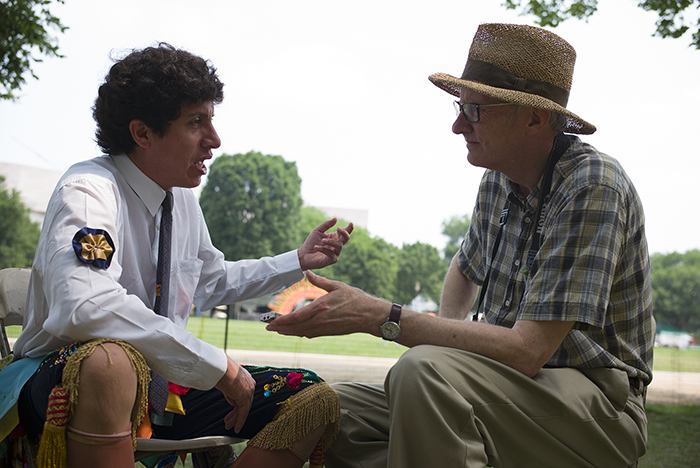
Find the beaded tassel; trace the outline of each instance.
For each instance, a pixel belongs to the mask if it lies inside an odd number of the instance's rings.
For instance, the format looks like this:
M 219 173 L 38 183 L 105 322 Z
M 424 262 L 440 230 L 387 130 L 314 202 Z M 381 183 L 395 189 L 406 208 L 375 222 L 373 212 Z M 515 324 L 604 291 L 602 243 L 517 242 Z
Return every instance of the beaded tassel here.
M 40 468 L 65 468 L 66 464 L 66 443 L 65 436 L 66 428 L 69 417 L 69 397 L 68 392 L 64 387 L 56 386 L 51 392 L 49 396 L 49 402 L 47 412 L 47 419 L 45 423 L 38 454 L 37 465 Z

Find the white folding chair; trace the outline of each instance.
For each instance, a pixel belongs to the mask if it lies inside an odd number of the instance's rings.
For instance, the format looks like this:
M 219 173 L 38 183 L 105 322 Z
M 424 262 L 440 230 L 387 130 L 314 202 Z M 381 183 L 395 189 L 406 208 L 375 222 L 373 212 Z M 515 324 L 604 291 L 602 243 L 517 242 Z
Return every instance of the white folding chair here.
M 223 453 L 215 468 L 223 468 L 233 452 L 232 444 L 243 443 L 243 439 L 224 436 L 210 436 L 198 438 L 181 440 L 138 439 L 136 440 L 135 462 L 154 456 L 180 455 L 189 454 L 197 458 L 201 466 L 207 466 L 203 453 L 213 448 L 222 447 Z M 30 269 L 9 268 L 0 270 L 0 351 L 3 357 L 10 355 L 11 349 L 5 327 L 12 325 L 22 325 L 30 274 Z
M 22 326 L 26 298 L 30 273 L 30 269 L 9 268 L 0 270 L 0 352 L 3 358 L 10 354 L 11 349 L 6 331 L 6 326 L 17 325 Z

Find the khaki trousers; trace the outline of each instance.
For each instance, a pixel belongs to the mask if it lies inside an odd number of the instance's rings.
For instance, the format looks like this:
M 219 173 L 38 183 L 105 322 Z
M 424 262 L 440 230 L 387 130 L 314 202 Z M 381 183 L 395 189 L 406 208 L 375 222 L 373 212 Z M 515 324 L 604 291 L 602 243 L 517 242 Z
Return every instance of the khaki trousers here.
M 626 468 L 645 453 L 647 436 L 643 397 L 631 390 L 627 374 L 621 370 L 604 368 L 580 371 L 572 368 L 542 369 L 535 378 L 529 378 L 511 368 L 490 359 L 468 352 L 436 346 L 418 346 L 407 351 L 390 371 L 384 385 L 354 384 L 334 384 L 340 396 L 342 412 L 339 435 L 326 455 L 326 467 L 331 468 L 460 468 L 493 468 L 597 467 Z

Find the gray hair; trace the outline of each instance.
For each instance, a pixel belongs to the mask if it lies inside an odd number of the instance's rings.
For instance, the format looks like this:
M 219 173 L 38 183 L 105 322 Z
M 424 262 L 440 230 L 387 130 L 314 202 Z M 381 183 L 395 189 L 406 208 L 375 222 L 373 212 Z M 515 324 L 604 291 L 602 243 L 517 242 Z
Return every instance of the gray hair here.
M 549 121 L 549 125 L 551 129 L 557 133 L 563 132 L 567 128 L 569 119 L 566 115 L 554 112 L 552 112 Z

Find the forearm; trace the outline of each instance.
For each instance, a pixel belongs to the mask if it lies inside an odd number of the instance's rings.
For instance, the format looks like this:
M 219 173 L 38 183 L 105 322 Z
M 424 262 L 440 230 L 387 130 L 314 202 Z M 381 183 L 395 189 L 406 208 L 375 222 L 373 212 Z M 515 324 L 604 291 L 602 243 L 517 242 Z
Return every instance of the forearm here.
M 444 282 L 441 298 L 439 316 L 445 318 L 463 320 L 467 317 L 476 300 L 478 292 L 478 286 L 466 278 L 459 268 L 457 259 L 459 254 L 456 254 L 452 260 Z
M 428 344 L 470 351 L 496 360 L 529 376 L 535 375 L 557 349 L 572 326 L 571 322 L 547 322 L 519 321 L 511 328 L 476 322 L 436 317 L 404 309 L 400 318 L 401 333 L 396 341 L 409 347 Z M 390 315 L 391 303 L 371 296 L 355 288 L 311 274 L 308 277 L 311 283 L 329 292 L 304 307 L 277 319 L 267 326 L 268 330 L 283 334 L 310 337 L 341 335 L 360 332 L 380 336 L 381 327 Z
M 532 378 L 548 360 L 571 328 L 571 322 L 539 322 L 519 321 L 513 328 L 509 328 L 480 322 L 447 320 L 440 317 L 433 317 L 404 309 L 401 320 L 401 335 L 397 341 L 409 347 L 428 344 L 464 350 L 490 358 L 515 369 Z

